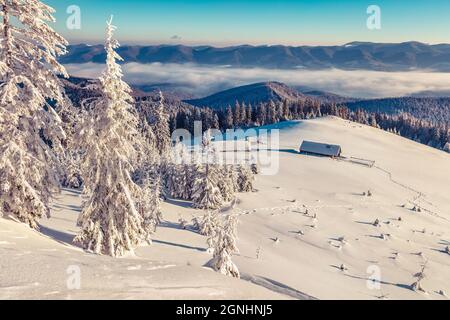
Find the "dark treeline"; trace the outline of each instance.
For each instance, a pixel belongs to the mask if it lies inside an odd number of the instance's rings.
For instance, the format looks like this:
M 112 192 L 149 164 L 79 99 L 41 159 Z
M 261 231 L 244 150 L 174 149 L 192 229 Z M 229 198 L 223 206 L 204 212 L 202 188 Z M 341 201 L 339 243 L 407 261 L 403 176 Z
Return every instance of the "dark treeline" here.
M 318 100 L 306 98 L 295 102 L 295 103 L 286 101 L 280 102 L 270 101 L 266 103 L 260 103 L 255 106 L 243 103 L 241 104 L 237 102 L 233 107 L 229 106 L 225 109 L 197 108 L 198 107 L 180 109 L 173 120 L 173 128 L 181 128 L 186 129 L 192 132 L 194 121 L 202 121 L 203 130 L 214 128 L 223 130 L 237 128 L 246 128 L 255 127 L 273 124 L 283 121 L 287 121 L 297 119 L 308 119 L 322 116 L 321 110 L 322 106 Z
M 347 120 L 382 129 L 390 132 L 438 149 L 449 151 L 449 124 L 442 122 L 434 122 L 417 118 L 406 112 L 391 114 L 384 112 L 373 112 L 361 109 L 352 110 L 344 105 L 326 104 L 314 99 L 301 99 L 303 100 L 278 102 L 270 101 L 266 103 L 261 103 L 255 106 L 237 103 L 233 107 L 229 106 L 225 109 L 215 110 L 208 108 L 202 108 L 190 107 L 178 108 L 178 112 L 172 113 L 171 122 L 171 129 L 183 128 L 193 132 L 194 122 L 201 121 L 203 130 L 214 128 L 223 130 L 237 128 L 248 128 L 273 124 L 284 121 L 308 119 L 331 115 Z

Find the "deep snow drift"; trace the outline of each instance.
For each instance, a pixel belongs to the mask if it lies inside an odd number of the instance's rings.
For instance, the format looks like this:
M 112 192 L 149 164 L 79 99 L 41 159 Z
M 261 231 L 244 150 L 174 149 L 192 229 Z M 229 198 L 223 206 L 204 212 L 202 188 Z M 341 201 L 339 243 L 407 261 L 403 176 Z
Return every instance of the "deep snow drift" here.
M 89 254 L 72 245 L 71 240 L 78 231 L 75 224 L 81 200 L 75 191 L 67 190 L 54 201 L 52 219 L 42 221 L 41 234 L 11 220 L 0 219 L 0 298 L 63 299 L 95 298 L 182 299 L 301 299 L 313 297 L 320 299 L 447 299 L 442 293 L 450 294 L 450 255 L 444 251 L 450 244 L 450 155 L 374 128 L 330 117 L 320 119 L 280 124 L 280 172 L 274 176 L 258 176 L 256 186 L 258 192 L 240 195 L 235 210 L 241 213 L 238 245 L 241 253 L 233 258 L 244 277 L 240 281 L 220 275 L 203 266 L 212 257 L 206 253 L 206 239 L 192 231 L 179 229 L 178 222 L 180 217 L 188 220 L 203 213 L 182 202 L 169 201 L 163 205 L 164 223 L 158 230 L 152 246 L 138 248 L 133 256 L 117 259 Z M 371 167 L 348 161 L 300 155 L 295 152 L 303 139 L 342 145 L 344 157 L 365 158 L 376 163 Z M 427 276 L 421 284 L 427 293 L 414 292 L 409 287 L 425 262 Z M 71 277 L 73 270 L 80 270 L 80 290 L 70 290 Z M 372 197 L 364 196 L 370 190 Z

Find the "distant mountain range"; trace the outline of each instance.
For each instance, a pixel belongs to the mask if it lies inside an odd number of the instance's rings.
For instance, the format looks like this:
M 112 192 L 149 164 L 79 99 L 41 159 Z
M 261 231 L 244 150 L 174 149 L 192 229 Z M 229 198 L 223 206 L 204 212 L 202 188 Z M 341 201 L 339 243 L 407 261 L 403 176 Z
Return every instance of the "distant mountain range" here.
M 416 69 L 428 69 L 433 71 L 450 72 L 450 44 L 430 45 L 418 42 L 408 42 L 395 44 L 362 42 L 354 42 L 341 46 L 284 46 L 280 45 L 268 46 L 253 46 L 247 45 L 219 48 L 208 46 L 160 45 L 154 46 L 123 46 L 117 51 L 127 62 L 148 63 L 192 63 L 206 65 L 212 65 L 238 67 L 254 67 L 290 69 L 294 68 L 305 69 L 316 69 L 335 68 L 349 70 L 361 69 L 383 71 L 404 71 Z M 63 63 L 105 63 L 105 53 L 103 45 L 92 45 L 80 44 L 68 46 L 69 53 L 59 59 Z

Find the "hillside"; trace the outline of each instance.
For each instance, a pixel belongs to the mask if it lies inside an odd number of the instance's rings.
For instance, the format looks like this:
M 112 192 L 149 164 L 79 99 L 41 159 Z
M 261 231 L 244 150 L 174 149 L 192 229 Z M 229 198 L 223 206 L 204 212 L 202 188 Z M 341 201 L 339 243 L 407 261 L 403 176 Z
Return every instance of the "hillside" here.
M 71 240 L 78 230 L 75 222 L 80 209 L 79 193 L 67 190 L 54 201 L 51 220 L 43 220 L 40 234 L 12 221 L 0 219 L 0 298 L 58 299 L 101 298 L 123 299 L 128 298 L 151 299 L 269 299 L 286 298 L 303 299 L 313 297 L 323 299 L 446 299 L 439 291 L 450 293 L 450 256 L 443 251 L 450 243 L 450 192 L 448 179 L 450 155 L 374 128 L 329 117 L 298 122 L 285 122 L 268 128 L 280 128 L 280 147 L 271 154 L 279 159 L 280 172 L 273 176 L 258 176 L 256 186 L 259 192 L 240 195 L 235 211 L 241 214 L 238 230 L 240 254 L 233 258 L 244 277 L 240 281 L 223 277 L 203 267 L 210 257 L 206 252 L 206 239 L 189 230 L 181 230 L 178 226 L 178 218 L 189 220 L 204 213 L 190 208 L 188 204 L 175 201 L 166 202 L 163 207 L 164 221 L 155 236 L 153 246 L 137 248 L 135 256 L 117 259 L 87 254 L 72 245 Z M 344 157 L 355 157 L 376 161 L 372 168 L 348 161 L 300 155 L 295 152 L 303 139 L 341 144 Z M 426 260 L 428 277 L 422 283 L 428 294 L 415 293 L 408 286 L 414 282 L 413 276 Z M 81 268 L 81 290 L 67 290 L 67 268 L 74 265 Z M 381 290 L 371 290 L 366 281 L 375 269 L 381 273 Z M 372 197 L 363 196 L 369 189 L 373 193 Z M 378 228 L 372 225 L 377 218 L 380 222 Z M 260 258 L 256 260 L 256 250 L 260 248 Z M 343 263 L 348 271 L 338 270 Z M 421 207 L 421 212 L 413 211 L 414 207 Z
M 221 109 L 226 107 L 229 105 L 234 106 L 236 102 L 248 104 L 252 104 L 254 106 L 261 102 L 278 101 L 295 101 L 301 99 L 305 99 L 305 96 L 297 91 L 282 83 L 276 82 L 266 82 L 262 83 L 258 83 L 234 88 L 213 94 L 213 95 L 201 99 L 189 100 L 184 101 L 197 107 L 208 107 Z
M 330 92 L 320 90 L 306 86 L 294 86 L 293 88 L 302 94 L 308 97 L 321 101 L 322 103 L 329 104 L 331 103 L 342 104 L 349 102 L 354 102 L 360 100 L 355 98 L 343 96 Z
M 430 45 L 418 42 L 389 43 L 353 42 L 342 46 L 300 46 L 296 47 L 279 45 L 269 46 L 253 46 L 247 45 L 219 48 L 208 46 L 201 46 L 193 47 L 181 45 L 133 46 L 123 46 L 117 51 L 127 62 L 150 63 L 158 62 L 163 63 L 193 63 L 197 64 L 242 67 L 319 69 L 330 68 L 353 70 L 359 69 L 383 71 L 407 71 L 413 69 L 427 69 L 435 71 L 450 72 L 450 44 Z M 80 44 L 69 46 L 69 54 L 61 58 L 61 62 L 65 64 L 90 62 L 101 63 L 105 62 L 105 53 L 102 45 L 90 45 Z
M 166 88 L 156 85 L 154 86 L 149 86 L 142 88 L 139 86 L 131 86 L 132 90 L 133 90 L 132 95 L 137 102 L 141 100 L 148 100 L 157 102 L 159 99 L 159 90 L 163 90 L 164 94 L 165 105 L 169 114 L 173 115 L 181 110 L 192 112 L 195 108 L 193 106 L 183 102 L 178 94 L 174 93 L 170 90 L 164 90 Z M 64 86 L 65 92 L 75 107 L 79 108 L 83 100 L 98 96 L 99 93 L 96 87 L 99 83 L 98 80 L 76 77 L 71 77 L 68 79 L 61 79 L 62 83 Z
M 437 123 L 450 125 L 450 97 L 399 97 L 397 98 L 389 98 L 365 100 L 361 100 L 345 102 L 346 106 L 353 110 L 360 108 L 370 112 L 374 112 L 392 114 L 397 114 L 401 112 L 405 112 L 410 114 L 419 119 L 426 120 Z

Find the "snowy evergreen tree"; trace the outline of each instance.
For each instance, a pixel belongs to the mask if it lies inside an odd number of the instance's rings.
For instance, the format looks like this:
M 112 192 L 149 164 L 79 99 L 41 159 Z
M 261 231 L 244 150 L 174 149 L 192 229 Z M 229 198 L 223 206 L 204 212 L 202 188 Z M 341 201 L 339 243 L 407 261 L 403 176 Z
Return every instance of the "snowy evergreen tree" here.
M 242 102 L 241 108 L 240 111 L 240 120 L 241 126 L 246 126 L 248 121 L 247 118 L 247 107 L 245 103 L 246 102 Z
M 156 165 L 159 163 L 160 159 L 156 144 L 156 137 L 154 132 L 152 128 L 149 124 L 145 112 L 139 112 L 143 109 L 141 104 L 138 108 L 139 120 L 139 125 L 138 127 L 143 140 L 142 139 L 143 144 L 142 149 L 143 153 L 139 155 L 141 164 L 144 166 L 150 165 Z
M 136 199 L 141 198 L 143 192 L 133 181 L 131 176 L 136 160 L 139 133 L 137 129 L 138 119 L 132 112 L 133 107 L 130 87 L 122 79 L 122 70 L 117 61 L 122 59 L 114 50 L 120 46 L 113 37 L 114 27 L 111 19 L 107 24 L 107 39 L 105 47 L 107 54 L 106 69 L 100 78 L 101 97 L 92 102 L 90 116 L 85 122 L 80 135 L 85 154 L 82 163 L 82 168 L 85 194 L 87 198 L 83 205 L 82 211 L 78 222 L 81 227 L 81 231 L 74 241 L 87 250 L 99 254 L 104 254 L 116 257 L 124 255 L 126 251 L 132 251 L 135 246 L 150 237 L 144 225 L 143 213 L 139 213 L 139 204 L 136 204 Z
M 221 226 L 217 212 L 208 211 L 208 212 L 203 218 L 200 225 L 199 233 L 207 237 L 207 246 L 208 244 L 207 252 L 210 254 L 214 253 L 215 240 L 218 235 L 219 230 Z
M 177 167 L 178 169 L 176 173 L 177 175 L 177 190 L 176 194 L 179 199 L 187 200 L 191 200 L 192 190 L 193 176 L 193 172 L 197 167 L 192 165 L 192 161 L 191 156 L 185 145 L 181 143 L 178 143 L 175 148 L 176 157 L 175 162 L 178 166 Z
M 257 113 L 256 117 L 258 125 L 263 126 L 267 124 L 267 108 L 266 104 L 262 103 L 260 103 L 257 109 Z
M 59 172 L 58 159 L 55 155 L 55 151 L 61 151 L 61 141 L 65 139 L 65 134 L 59 117 L 48 101 L 56 102 L 61 108 L 66 102 L 58 75 L 68 76 L 65 69 L 57 61 L 58 56 L 65 54 L 67 42 L 46 24 L 55 21 L 53 17 L 54 9 L 37 0 L 0 0 L 0 8 L 2 17 L 0 37 L 0 208 L 0 215 L 12 216 L 33 228 L 38 228 L 38 220 L 44 216 L 50 216 L 49 202 L 53 193 L 59 191 Z
M 199 233 L 204 236 L 209 236 L 207 237 L 214 236 L 216 233 L 217 229 L 220 225 L 218 219 L 218 215 L 217 211 L 212 211 L 208 210 L 207 214 L 204 215 L 200 223 L 199 229 Z
M 247 165 L 241 164 L 237 166 L 238 176 L 238 191 L 241 192 L 252 192 L 253 190 L 254 175 L 252 171 Z
M 238 189 L 236 187 L 236 183 L 237 179 L 234 171 L 232 166 L 223 166 L 221 172 L 221 177 L 218 182 L 218 186 L 220 190 L 222 197 L 225 202 L 229 202 L 233 200 L 235 198 L 235 194 Z
M 241 106 L 238 101 L 236 101 L 234 109 L 234 124 L 237 128 L 238 127 L 242 124 L 242 119 Z
M 197 171 L 192 184 L 193 188 L 192 199 L 195 207 L 201 209 L 208 209 L 215 210 L 220 208 L 223 204 L 224 200 L 221 191 L 218 186 L 222 175 L 221 167 L 218 163 L 217 151 L 211 139 L 210 133 L 208 130 L 203 137 L 202 145 L 203 153 L 202 151 L 203 159 L 202 164 L 196 168 L 200 169 Z
M 181 175 L 181 165 L 175 164 L 177 163 L 165 163 L 164 182 L 165 189 L 168 196 L 175 199 L 179 198 L 179 194 L 181 187 L 179 184 L 179 179 Z
M 209 264 L 215 271 L 219 272 L 224 275 L 233 277 L 240 278 L 240 274 L 238 269 L 236 265 L 232 262 L 232 255 L 239 252 L 236 244 L 237 234 L 237 228 L 238 220 L 236 215 L 229 215 L 226 219 L 225 223 L 217 230 L 217 234 L 214 240 L 214 251 L 213 258 Z
M 61 118 L 63 123 L 63 127 L 66 134 L 66 138 L 63 142 L 63 150 L 57 153 L 59 160 L 62 165 L 62 169 L 63 173 L 61 182 L 63 187 L 77 189 L 81 188 L 83 182 L 82 180 L 80 162 L 82 150 L 79 150 L 76 140 L 77 128 L 81 117 L 80 115 L 80 111 L 71 104 L 62 106 L 62 108 L 57 108 L 56 111 Z
M 83 183 L 81 170 L 80 163 L 80 154 L 69 149 L 65 151 L 64 157 L 61 161 L 64 168 L 64 173 L 62 183 L 63 186 L 67 188 L 80 189 Z
M 246 111 L 246 122 L 247 120 L 246 124 L 247 126 L 251 126 L 253 122 L 253 108 L 251 104 L 249 104 Z
M 159 93 L 159 102 L 158 106 L 155 111 L 154 118 L 155 116 L 155 121 L 153 125 L 153 130 L 155 137 L 155 142 L 156 148 L 160 154 L 163 158 L 167 156 L 172 148 L 170 127 L 169 126 L 169 116 L 166 111 L 164 105 L 164 97 L 161 91 Z
M 140 186 L 142 191 L 140 194 L 140 198 L 137 201 L 137 209 L 143 220 L 144 235 L 146 236 L 145 240 L 149 243 L 151 243 L 151 235 L 155 233 L 157 228 L 161 223 L 162 219 L 161 202 L 161 192 L 160 188 L 161 184 L 159 175 L 152 175 L 152 171 L 148 170 L 146 175 L 142 178 Z
M 449 153 L 450 153 L 450 142 L 447 142 L 445 145 L 443 150 Z
M 211 164 L 202 164 L 196 173 L 193 185 L 192 200 L 195 207 L 199 209 L 209 209 L 214 210 L 218 209 L 222 206 L 224 201 L 220 190 L 218 186 L 220 176 L 220 172 L 217 165 Z
M 225 129 L 230 129 L 234 128 L 235 122 L 234 124 L 233 112 L 231 106 L 228 106 L 226 110 L 225 123 Z

